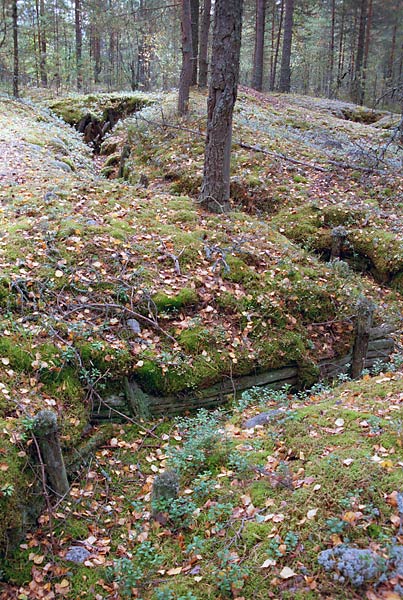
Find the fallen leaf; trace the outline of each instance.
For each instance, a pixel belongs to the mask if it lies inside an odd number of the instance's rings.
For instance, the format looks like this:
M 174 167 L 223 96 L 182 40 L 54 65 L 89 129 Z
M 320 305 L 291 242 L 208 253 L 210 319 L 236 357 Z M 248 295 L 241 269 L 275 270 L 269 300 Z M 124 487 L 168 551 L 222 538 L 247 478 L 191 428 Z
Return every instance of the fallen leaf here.
M 167 575 L 172 576 L 180 574 L 182 571 L 182 567 L 175 567 L 177 568 L 172 568 L 167 571 Z
M 314 509 L 312 509 L 307 512 L 307 518 L 309 519 L 313 519 L 316 515 L 318 511 L 318 509 L 316 508 Z
M 292 569 L 288 567 L 284 567 L 280 573 L 281 574 L 279 574 L 282 579 L 288 579 L 297 575 Z
M 272 559 L 268 558 L 270 559 L 265 560 L 263 564 L 259 567 L 263 569 L 271 567 L 276 565 L 276 561 Z

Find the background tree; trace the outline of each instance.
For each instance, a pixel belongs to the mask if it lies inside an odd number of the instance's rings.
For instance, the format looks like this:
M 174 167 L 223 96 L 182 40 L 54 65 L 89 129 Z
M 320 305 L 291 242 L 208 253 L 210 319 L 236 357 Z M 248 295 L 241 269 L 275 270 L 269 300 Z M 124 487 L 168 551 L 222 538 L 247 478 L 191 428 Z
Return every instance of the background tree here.
M 13 94 L 15 98 L 19 98 L 19 55 L 18 32 L 18 13 L 17 0 L 12 0 L 12 20 L 13 42 Z
M 213 212 L 224 212 L 229 210 L 230 186 L 230 159 L 232 135 L 232 120 L 233 110 L 237 95 L 241 39 L 243 0 L 216 0 L 215 5 L 213 40 L 211 62 L 211 75 L 209 89 L 207 123 L 207 135 L 205 152 L 203 178 L 200 199 L 203 206 Z
M 198 83 L 200 88 L 207 87 L 208 63 L 208 43 L 210 26 L 211 16 L 211 0 L 204 0 L 203 12 L 200 30 L 199 62 L 199 79 Z
M 180 77 L 178 100 L 178 112 L 181 116 L 188 112 L 190 87 L 192 81 L 193 71 L 193 54 L 192 35 L 191 12 L 191 0 L 182 0 L 182 13 L 181 17 L 182 39 L 182 67 Z
M 192 72 L 191 85 L 196 85 L 198 77 L 198 63 L 199 41 L 199 0 L 191 0 L 191 26 L 192 48 Z
M 254 55 L 253 64 L 252 87 L 260 91 L 262 90 L 263 82 L 264 54 L 264 41 L 265 35 L 266 13 L 266 0 L 256 0 L 256 25 Z
M 285 7 L 284 30 L 282 53 L 280 78 L 279 89 L 280 92 L 289 92 L 291 83 L 291 53 L 293 29 L 294 9 L 294 0 L 285 0 Z

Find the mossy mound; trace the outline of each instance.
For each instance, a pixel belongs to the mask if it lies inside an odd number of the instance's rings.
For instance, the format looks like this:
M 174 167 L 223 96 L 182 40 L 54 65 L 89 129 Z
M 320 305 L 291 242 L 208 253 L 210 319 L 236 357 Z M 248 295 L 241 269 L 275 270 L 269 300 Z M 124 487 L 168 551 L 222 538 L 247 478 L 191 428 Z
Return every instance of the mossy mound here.
M 47 105 L 57 116 L 67 123 L 74 126 L 78 124 L 82 118 L 89 114 L 98 120 L 103 121 L 107 120 L 108 115 L 108 111 L 113 111 L 117 118 L 124 118 L 152 102 L 149 95 L 139 93 L 101 93 L 99 94 L 75 95 L 60 99 L 50 101 Z
M 273 218 L 272 223 L 276 226 L 288 237 L 306 248 L 319 252 L 327 259 L 330 255 L 332 240 L 332 228 L 342 225 L 346 228 L 347 237 L 343 249 L 341 258 L 346 259 L 358 268 L 370 270 L 379 281 L 390 282 L 398 274 L 403 270 L 403 245 L 399 236 L 382 228 L 382 224 L 379 218 L 372 216 L 370 205 L 367 210 L 361 209 L 350 209 L 343 205 L 320 206 L 316 204 L 310 204 L 298 209 L 285 209 Z

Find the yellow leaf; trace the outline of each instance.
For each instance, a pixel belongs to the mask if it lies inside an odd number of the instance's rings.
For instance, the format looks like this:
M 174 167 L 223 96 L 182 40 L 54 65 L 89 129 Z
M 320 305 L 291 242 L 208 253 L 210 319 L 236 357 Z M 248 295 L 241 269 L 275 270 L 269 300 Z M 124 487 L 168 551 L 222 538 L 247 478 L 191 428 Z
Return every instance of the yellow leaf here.
M 182 567 L 175 567 L 177 568 L 172 568 L 167 571 L 167 575 L 172 576 L 180 574 L 182 571 Z
M 259 567 L 263 569 L 271 567 L 276 565 L 276 561 L 272 559 L 268 558 L 270 559 L 265 560 L 263 564 Z
M 284 567 L 280 573 L 281 574 L 279 574 L 282 579 L 288 579 L 293 577 L 297 575 L 296 574 L 292 569 L 288 567 Z

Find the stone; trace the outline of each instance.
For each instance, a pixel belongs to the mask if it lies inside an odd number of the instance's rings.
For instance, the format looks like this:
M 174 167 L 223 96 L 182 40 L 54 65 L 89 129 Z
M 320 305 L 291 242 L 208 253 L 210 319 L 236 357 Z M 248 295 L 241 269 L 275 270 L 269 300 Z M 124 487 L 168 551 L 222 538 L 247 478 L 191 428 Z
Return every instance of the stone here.
M 136 319 L 132 318 L 133 319 L 128 319 L 126 323 L 127 323 L 128 328 L 134 333 L 136 334 L 140 334 L 141 332 L 141 328 L 140 324 Z
M 52 165 L 64 171 L 65 172 L 71 173 L 72 171 L 71 167 L 66 163 L 61 161 L 55 160 L 51 162 Z
M 71 546 L 68 550 L 65 556 L 65 560 L 79 564 L 83 563 L 88 560 L 91 554 L 86 548 L 79 546 Z
M 152 504 L 158 509 L 159 502 L 164 501 L 174 500 L 178 497 L 179 489 L 179 478 L 177 473 L 171 469 L 163 472 L 154 479 L 152 490 Z
M 261 425 L 265 425 L 269 423 L 275 419 L 280 416 L 284 416 L 284 411 L 278 409 L 274 409 L 269 411 L 261 413 L 249 419 L 244 423 L 243 428 L 246 429 L 251 429 L 257 426 Z

